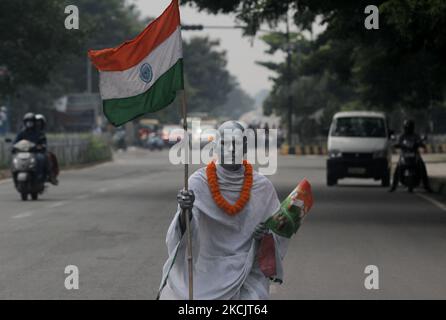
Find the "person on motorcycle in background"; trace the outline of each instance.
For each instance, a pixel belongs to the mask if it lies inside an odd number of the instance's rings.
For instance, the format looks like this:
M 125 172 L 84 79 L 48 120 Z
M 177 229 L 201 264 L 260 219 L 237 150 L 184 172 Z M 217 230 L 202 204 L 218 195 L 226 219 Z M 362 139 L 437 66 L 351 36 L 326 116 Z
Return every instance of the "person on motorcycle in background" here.
M 39 142 L 43 147 L 42 151 L 44 152 L 46 158 L 47 176 L 48 181 L 54 185 L 58 184 L 57 176 L 59 172 L 58 163 L 56 156 L 52 153 L 47 150 L 46 124 L 46 118 L 41 114 L 35 115 L 36 125 L 36 129 L 39 134 Z
M 14 141 L 14 144 L 22 140 L 27 140 L 37 145 L 39 141 L 39 134 L 36 129 L 36 121 L 34 113 L 26 113 L 23 119 L 23 129 L 19 132 Z
M 24 127 L 17 135 L 13 143 L 15 144 L 22 140 L 26 140 L 35 144 L 36 146 L 35 159 L 36 157 L 36 167 L 38 172 L 42 172 L 46 177 L 47 173 L 46 158 L 44 153 L 46 148 L 46 138 L 42 139 L 41 133 L 37 129 L 36 122 L 36 118 L 34 113 L 26 113 L 23 119 L 23 123 Z
M 422 138 L 415 132 L 415 124 L 413 120 L 405 120 L 403 127 L 403 134 L 399 138 L 398 143 L 393 147 L 398 148 L 402 148 L 402 143 L 405 139 L 409 140 L 414 141 L 416 146 L 420 147 L 425 149 L 426 147 L 424 143 Z M 426 166 L 417 148 L 416 152 L 418 160 L 418 168 L 423 184 L 423 185 L 427 192 L 431 193 L 432 191 L 427 173 Z M 399 161 L 394 173 L 392 186 L 391 187 L 390 192 L 394 192 L 398 186 L 399 182 L 400 174 L 400 166 Z

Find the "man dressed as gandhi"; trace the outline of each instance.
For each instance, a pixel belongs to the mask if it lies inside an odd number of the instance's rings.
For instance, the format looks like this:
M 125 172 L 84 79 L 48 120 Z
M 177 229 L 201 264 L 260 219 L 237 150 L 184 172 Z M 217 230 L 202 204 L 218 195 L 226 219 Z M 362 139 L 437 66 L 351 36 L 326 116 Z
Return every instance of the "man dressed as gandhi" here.
M 198 300 L 243 300 L 268 299 L 271 280 L 281 282 L 283 277 L 282 263 L 287 249 L 288 239 L 274 234 L 276 269 L 276 276 L 266 277 L 260 268 L 257 257 L 262 237 L 269 231 L 263 223 L 279 209 L 280 203 L 274 187 L 266 177 L 254 171 L 250 163 L 245 160 L 247 149 L 247 142 L 244 136 L 244 127 L 236 121 L 228 121 L 218 129 L 219 135 L 217 142 L 218 163 L 212 162 L 207 166 L 196 171 L 189 179 L 189 191 L 181 191 L 178 195 L 178 209 L 168 230 L 166 239 L 169 256 L 164 266 L 159 299 L 188 300 L 188 276 L 186 224 L 181 213 L 183 209 L 191 209 L 190 226 L 192 235 L 194 287 L 194 298 Z

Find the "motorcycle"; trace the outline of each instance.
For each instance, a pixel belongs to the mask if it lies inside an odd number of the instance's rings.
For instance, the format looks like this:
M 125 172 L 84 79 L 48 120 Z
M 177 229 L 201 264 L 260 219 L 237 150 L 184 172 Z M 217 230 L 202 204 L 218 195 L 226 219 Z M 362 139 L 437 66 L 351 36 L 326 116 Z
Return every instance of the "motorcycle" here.
M 413 192 L 413 190 L 419 186 L 421 182 L 420 163 L 420 155 L 418 149 L 423 145 L 424 137 L 421 141 L 417 141 L 413 139 L 405 139 L 400 143 L 399 148 L 401 149 L 400 156 L 398 164 L 399 168 L 399 179 L 402 184 L 407 187 L 409 192 Z
M 22 140 L 13 145 L 12 150 L 13 156 L 11 169 L 12 175 L 16 190 L 19 192 L 23 201 L 27 201 L 30 194 L 33 201 L 38 199 L 39 194 L 44 194 L 46 178 L 43 170 L 38 170 L 37 158 L 38 148 L 35 144 L 27 140 Z
M 126 133 L 125 130 L 118 130 L 113 136 L 113 145 L 115 150 L 121 150 L 126 151 L 127 149 Z

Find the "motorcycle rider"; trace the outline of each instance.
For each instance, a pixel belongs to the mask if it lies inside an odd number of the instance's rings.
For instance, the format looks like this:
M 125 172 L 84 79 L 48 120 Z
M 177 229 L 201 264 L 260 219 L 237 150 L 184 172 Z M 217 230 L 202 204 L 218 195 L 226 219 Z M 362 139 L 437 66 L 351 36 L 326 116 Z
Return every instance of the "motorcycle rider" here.
M 397 148 L 401 148 L 402 144 L 405 139 L 409 140 L 414 141 L 417 146 L 425 149 L 426 147 L 423 141 L 419 135 L 415 131 L 415 124 L 413 120 L 405 120 L 403 127 L 403 134 L 399 138 L 398 143 L 393 147 Z M 424 187 L 427 192 L 431 193 L 432 191 L 427 173 L 426 166 L 422 158 L 417 149 L 417 160 L 419 173 L 421 176 L 422 182 Z M 394 173 L 392 186 L 391 187 L 390 192 L 394 192 L 398 186 L 399 182 L 401 168 L 399 163 L 398 163 Z
M 31 142 L 36 145 L 36 150 L 35 155 L 37 172 L 42 172 L 46 177 L 46 172 L 47 172 L 45 155 L 44 154 L 46 146 L 46 137 L 42 137 L 41 133 L 37 130 L 36 123 L 36 118 L 34 113 L 26 113 L 23 119 L 23 123 L 24 127 L 17 135 L 13 143 L 15 144 L 22 140 L 26 140 Z
M 39 141 L 42 146 L 42 151 L 45 155 L 46 165 L 48 175 L 47 176 L 48 181 L 54 185 L 58 185 L 57 176 L 59 171 L 58 166 L 58 162 L 56 156 L 52 153 L 47 150 L 47 146 L 46 127 L 46 118 L 41 114 L 35 114 L 36 125 L 36 129 L 39 134 Z

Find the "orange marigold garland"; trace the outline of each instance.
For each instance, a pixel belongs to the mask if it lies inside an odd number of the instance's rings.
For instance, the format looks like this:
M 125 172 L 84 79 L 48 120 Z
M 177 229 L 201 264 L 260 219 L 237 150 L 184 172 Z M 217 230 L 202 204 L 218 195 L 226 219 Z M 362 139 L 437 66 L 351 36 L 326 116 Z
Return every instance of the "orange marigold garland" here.
M 239 198 L 234 205 L 231 205 L 222 195 L 219 188 L 218 179 L 216 171 L 216 165 L 214 161 L 208 164 L 206 171 L 208 182 L 209 188 L 211 192 L 213 198 L 218 207 L 225 211 L 228 215 L 233 216 L 237 215 L 246 205 L 250 198 L 251 189 L 253 184 L 253 170 L 252 165 L 247 162 L 249 161 L 243 160 L 244 170 L 244 181 L 242 189 Z

